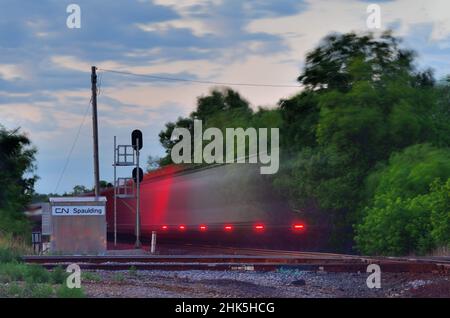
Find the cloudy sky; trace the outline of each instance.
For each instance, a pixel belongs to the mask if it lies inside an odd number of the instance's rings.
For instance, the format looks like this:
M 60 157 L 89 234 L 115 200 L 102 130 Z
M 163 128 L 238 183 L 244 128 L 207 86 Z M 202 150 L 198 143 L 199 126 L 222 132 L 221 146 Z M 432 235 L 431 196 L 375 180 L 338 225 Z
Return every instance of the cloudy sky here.
M 20 127 L 28 134 L 38 149 L 38 193 L 70 191 L 75 184 L 93 185 L 91 118 L 87 116 L 60 185 L 56 187 L 67 157 L 87 109 L 90 97 L 90 66 L 137 73 L 210 81 L 264 83 L 295 85 L 306 53 L 317 45 L 321 38 L 331 32 L 366 31 L 367 7 L 372 2 L 360 0 L 155 0 L 108 1 L 104 0 L 39 0 L 0 0 L 0 124 L 10 129 Z M 195 106 L 196 97 L 208 93 L 211 87 L 207 85 L 159 82 L 100 71 L 99 119 L 101 179 L 112 180 L 113 136 L 117 135 L 119 142 L 128 143 L 130 132 L 137 127 L 145 133 L 143 156 L 164 154 L 157 137 L 165 122 L 190 114 Z M 404 37 L 404 45 L 419 52 L 419 66 L 433 67 L 438 78 L 450 73 L 450 0 L 399 0 L 374 2 L 381 6 L 382 29 L 393 29 L 395 35 Z M 278 100 L 295 94 L 299 89 L 290 87 L 282 88 L 236 87 L 254 106 L 274 106 Z M 66 9 L 73 2 L 81 7 L 81 29 L 69 29 L 66 25 L 67 16 Z M 121 170 L 123 175 L 128 175 L 128 171 Z

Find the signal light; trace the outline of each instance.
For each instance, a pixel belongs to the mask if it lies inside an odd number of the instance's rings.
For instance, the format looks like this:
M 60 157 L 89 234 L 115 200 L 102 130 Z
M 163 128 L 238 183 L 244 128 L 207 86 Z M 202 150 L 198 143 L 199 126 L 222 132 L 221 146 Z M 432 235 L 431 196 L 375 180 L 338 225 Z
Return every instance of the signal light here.
M 260 224 L 256 224 L 258 225 L 255 225 L 255 230 L 261 231 L 265 229 L 264 225 Z
M 168 228 L 168 226 L 167 225 L 163 225 L 161 228 L 163 229 L 161 230 L 167 230 Z
M 305 224 L 294 224 L 293 228 L 295 229 L 293 230 L 303 230 L 305 226 L 303 225 Z
M 179 230 L 185 230 L 186 228 L 186 226 L 184 225 L 180 225 L 179 228 Z
M 232 226 L 231 225 L 227 225 L 224 227 L 225 231 L 231 231 L 232 230 Z
M 207 229 L 206 225 L 200 225 L 200 231 L 206 231 Z

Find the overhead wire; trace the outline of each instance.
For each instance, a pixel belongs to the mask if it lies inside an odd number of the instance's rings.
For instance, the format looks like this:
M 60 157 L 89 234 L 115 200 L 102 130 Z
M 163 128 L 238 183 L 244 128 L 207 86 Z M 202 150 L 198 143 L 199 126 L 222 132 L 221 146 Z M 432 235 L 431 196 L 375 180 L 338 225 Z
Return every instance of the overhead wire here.
M 86 109 L 83 117 L 81 121 L 77 132 L 67 156 L 63 168 L 56 184 L 55 190 L 54 193 L 57 193 L 58 190 L 63 177 L 70 161 L 71 156 L 78 141 L 82 128 L 83 127 L 92 102 L 92 96 L 91 98 Z
M 154 80 L 162 81 L 185 82 L 197 84 L 212 85 L 235 86 L 265 87 L 284 88 L 300 88 L 300 85 L 288 85 L 265 83 L 250 83 L 228 82 L 201 80 L 190 79 L 175 77 L 170 77 L 155 75 L 134 73 L 129 71 L 123 71 L 100 68 L 96 68 L 100 71 L 118 74 L 139 77 L 146 78 Z

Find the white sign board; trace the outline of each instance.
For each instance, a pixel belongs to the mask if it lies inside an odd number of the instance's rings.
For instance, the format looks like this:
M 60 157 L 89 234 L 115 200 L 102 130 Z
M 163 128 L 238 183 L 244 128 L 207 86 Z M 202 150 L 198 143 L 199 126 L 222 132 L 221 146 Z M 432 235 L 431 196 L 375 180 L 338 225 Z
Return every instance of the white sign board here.
M 105 215 L 105 206 L 52 206 L 52 216 L 94 216 Z

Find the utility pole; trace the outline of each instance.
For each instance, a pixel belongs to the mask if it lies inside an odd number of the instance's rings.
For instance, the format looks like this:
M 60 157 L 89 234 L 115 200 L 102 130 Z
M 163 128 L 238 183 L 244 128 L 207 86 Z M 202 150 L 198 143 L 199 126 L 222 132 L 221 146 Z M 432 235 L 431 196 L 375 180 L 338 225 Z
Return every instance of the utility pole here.
M 92 110 L 93 132 L 93 142 L 94 168 L 95 196 L 98 197 L 100 193 L 99 161 L 98 150 L 98 133 L 97 110 L 97 80 L 96 67 L 92 65 L 91 72 L 92 96 Z

